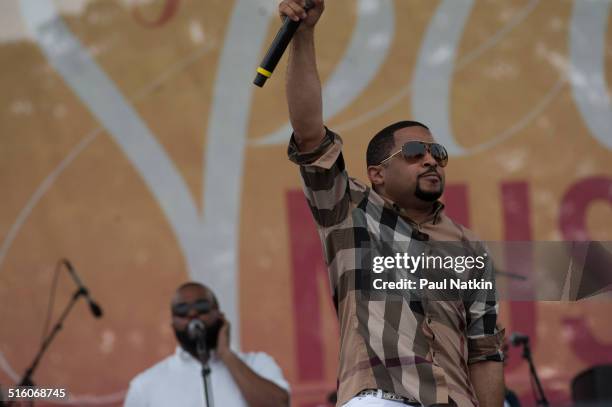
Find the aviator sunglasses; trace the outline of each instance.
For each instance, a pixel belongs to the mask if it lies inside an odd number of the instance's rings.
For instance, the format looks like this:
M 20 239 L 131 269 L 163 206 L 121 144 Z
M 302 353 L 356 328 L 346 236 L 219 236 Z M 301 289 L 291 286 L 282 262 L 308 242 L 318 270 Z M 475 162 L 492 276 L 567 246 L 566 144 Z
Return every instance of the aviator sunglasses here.
M 213 308 L 211 302 L 207 300 L 200 300 L 193 303 L 179 303 L 172 305 L 172 312 L 174 316 L 181 317 L 187 317 L 189 314 L 191 309 L 195 309 L 198 315 L 206 314 L 210 312 Z
M 428 151 L 436 161 L 440 167 L 445 167 L 448 162 L 448 154 L 445 148 L 441 144 L 418 141 L 409 141 L 403 145 L 401 149 L 392 154 L 377 165 L 381 165 L 388 161 L 395 156 L 401 153 L 406 160 L 419 159 L 422 159 Z

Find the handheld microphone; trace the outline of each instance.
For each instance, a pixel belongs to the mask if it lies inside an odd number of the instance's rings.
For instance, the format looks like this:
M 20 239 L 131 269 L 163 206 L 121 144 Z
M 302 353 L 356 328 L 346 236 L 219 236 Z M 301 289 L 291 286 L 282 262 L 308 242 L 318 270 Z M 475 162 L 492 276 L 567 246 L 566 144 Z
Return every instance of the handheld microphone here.
M 301 21 L 294 21 L 287 17 L 285 17 L 283 24 L 276 35 L 265 56 L 257 69 L 257 74 L 253 82 L 257 87 L 263 87 L 267 79 L 270 78 L 279 61 L 284 53 L 290 41 L 300 25 Z M 307 11 L 313 7 L 314 5 L 311 0 L 307 0 L 304 9 Z
M 66 259 L 61 260 L 65 266 L 76 284 L 81 292 L 85 297 L 89 305 L 91 313 L 93 314 L 95 318 L 101 318 L 103 314 L 101 307 L 92 299 L 87 288 L 83 284 L 71 263 Z
M 521 333 L 519 332 L 513 332 L 510 336 L 510 341 L 513 346 L 519 346 L 525 344 L 525 345 L 529 343 L 529 336 Z

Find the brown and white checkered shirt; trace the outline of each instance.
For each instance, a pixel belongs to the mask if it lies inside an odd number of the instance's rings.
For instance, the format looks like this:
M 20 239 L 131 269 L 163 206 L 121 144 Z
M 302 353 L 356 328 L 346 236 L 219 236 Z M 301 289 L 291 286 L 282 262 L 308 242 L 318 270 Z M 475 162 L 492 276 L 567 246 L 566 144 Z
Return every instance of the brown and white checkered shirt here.
M 338 405 L 342 405 L 364 389 L 382 389 L 417 401 L 426 406 L 455 402 L 460 407 L 478 405 L 473 387 L 469 379 L 468 364 L 488 360 L 502 361 L 503 330 L 497 328 L 498 305 L 494 295 L 474 296 L 472 300 L 434 301 L 423 298 L 416 300 L 398 300 L 389 296 L 372 296 L 366 283 L 372 274 L 372 263 L 367 261 L 378 248 L 390 245 L 409 253 L 417 242 L 421 240 L 474 242 L 478 240 L 471 232 L 444 215 L 442 203 L 438 203 L 434 212 L 426 222 L 416 225 L 403 215 L 401 209 L 362 183 L 348 176 L 341 151 L 342 142 L 339 136 L 328 130 L 325 138 L 314 152 L 300 153 L 292 136 L 288 151 L 289 159 L 299 165 L 307 200 L 316 222 L 323 246 L 340 327 L 340 353 L 338 379 Z

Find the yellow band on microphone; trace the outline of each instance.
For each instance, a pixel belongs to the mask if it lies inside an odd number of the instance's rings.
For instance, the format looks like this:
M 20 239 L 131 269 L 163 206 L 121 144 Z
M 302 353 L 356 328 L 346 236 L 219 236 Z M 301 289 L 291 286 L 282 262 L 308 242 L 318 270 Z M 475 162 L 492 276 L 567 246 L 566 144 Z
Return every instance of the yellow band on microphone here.
M 265 76 L 265 77 L 270 78 L 272 74 L 273 73 L 261 67 L 258 67 L 257 70 L 257 72 Z

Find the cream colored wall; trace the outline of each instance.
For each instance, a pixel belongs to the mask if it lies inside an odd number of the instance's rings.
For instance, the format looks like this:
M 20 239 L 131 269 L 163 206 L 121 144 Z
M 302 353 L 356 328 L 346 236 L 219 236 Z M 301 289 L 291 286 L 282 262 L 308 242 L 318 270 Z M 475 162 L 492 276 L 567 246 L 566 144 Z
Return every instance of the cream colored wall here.
M 284 94 L 284 60 L 262 90 L 250 85 L 256 66 L 279 26 L 272 0 L 134 1 L 4 0 L 0 10 L 0 189 L 0 321 L 0 383 L 10 383 L 21 374 L 37 348 L 55 262 L 62 257 L 70 258 L 105 309 L 105 318 L 95 322 L 81 303 L 40 366 L 38 382 L 68 386 L 77 395 L 92 394 L 118 400 L 132 376 L 170 351 L 175 341 L 167 320 L 168 300 L 175 286 L 190 277 L 211 283 L 234 322 L 235 339 L 246 349 L 263 349 L 276 356 L 303 401 L 312 399 L 310 388 L 334 388 L 336 339 L 333 333 L 323 337 L 328 362 L 322 383 L 299 383 L 296 360 L 286 192 L 301 187 L 296 169 L 285 160 L 286 139 L 276 139 L 288 125 Z M 502 240 L 505 232 L 500 185 L 510 182 L 526 182 L 530 196 L 531 237 L 536 240 L 562 240 L 560 220 L 563 198 L 572 185 L 594 176 L 612 181 L 612 133 L 598 133 L 593 116 L 606 124 L 612 81 L 612 28 L 609 1 L 586 2 L 597 8 L 589 25 L 604 24 L 602 39 L 590 38 L 585 44 L 604 44 L 590 53 L 603 64 L 590 67 L 604 78 L 598 87 L 592 73 L 577 71 L 570 47 L 578 4 L 564 0 L 458 1 L 376 0 L 331 0 L 316 35 L 320 74 L 326 89 L 326 123 L 344 136 L 346 162 L 352 175 L 364 178 L 364 150 L 371 135 L 390 122 L 411 118 L 431 102 L 434 134 L 459 146 L 448 165 L 448 183 L 466 185 L 472 228 L 486 240 Z M 612 345 L 612 333 L 607 322 L 610 304 L 537 304 L 538 334 L 554 337 L 560 347 L 537 347 L 538 364 L 552 387 L 566 393 L 568 379 L 587 365 L 567 347 L 565 317 L 583 318 L 598 341 Z M 587 211 L 587 232 L 593 239 L 612 240 L 612 197 L 594 201 Z M 62 274 L 56 300 L 56 313 L 72 291 L 72 283 Z M 581 86 L 592 86 L 593 105 L 585 111 L 578 101 Z M 440 58 L 424 75 L 431 83 L 414 83 L 415 74 L 430 62 L 426 55 Z M 437 68 L 449 66 L 445 99 L 437 99 L 434 88 L 445 84 Z M 521 392 L 529 389 L 521 369 L 509 376 Z M 422 48 L 430 31 L 439 36 L 436 49 Z M 439 33 L 455 24 L 460 35 L 456 41 Z M 333 328 L 334 317 L 324 301 L 323 323 Z M 437 18 L 446 23 L 437 30 L 430 25 Z M 80 66 L 85 54 L 92 64 Z M 509 322 L 509 306 L 502 315 Z

